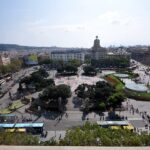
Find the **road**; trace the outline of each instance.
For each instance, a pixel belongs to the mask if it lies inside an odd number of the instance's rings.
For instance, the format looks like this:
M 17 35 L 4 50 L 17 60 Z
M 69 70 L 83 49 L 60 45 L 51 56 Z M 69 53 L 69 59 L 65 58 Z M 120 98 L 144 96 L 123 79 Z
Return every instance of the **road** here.
M 18 83 L 20 79 L 31 74 L 33 71 L 34 73 L 34 71 L 33 67 L 30 68 L 22 69 L 18 72 L 14 73 L 12 76 L 12 80 L 3 85 L 2 88 L 3 91 L 7 91 L 5 95 L 0 99 L 0 108 L 2 109 L 8 106 L 8 105 L 11 101 L 9 96 L 9 92 L 10 92 L 12 96 L 16 96 L 17 90 L 19 86 L 19 83 Z

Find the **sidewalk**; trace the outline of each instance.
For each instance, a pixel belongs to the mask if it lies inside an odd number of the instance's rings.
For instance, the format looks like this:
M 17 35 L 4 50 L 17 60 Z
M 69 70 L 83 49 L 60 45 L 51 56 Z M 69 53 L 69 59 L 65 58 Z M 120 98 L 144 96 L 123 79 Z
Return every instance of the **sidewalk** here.
M 59 131 L 48 131 L 48 133 L 46 137 L 40 137 L 40 140 L 43 141 L 47 141 L 51 139 L 52 138 L 53 138 L 58 141 L 61 139 L 63 139 L 65 137 L 66 131 L 65 130 L 61 130 Z

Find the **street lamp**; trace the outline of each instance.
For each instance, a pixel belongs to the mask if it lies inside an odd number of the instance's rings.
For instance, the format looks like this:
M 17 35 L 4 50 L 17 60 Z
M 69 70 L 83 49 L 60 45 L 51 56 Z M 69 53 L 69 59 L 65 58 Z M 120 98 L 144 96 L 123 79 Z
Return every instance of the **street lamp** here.
M 98 146 L 102 145 L 101 144 L 100 138 L 98 137 L 97 136 L 96 141 Z

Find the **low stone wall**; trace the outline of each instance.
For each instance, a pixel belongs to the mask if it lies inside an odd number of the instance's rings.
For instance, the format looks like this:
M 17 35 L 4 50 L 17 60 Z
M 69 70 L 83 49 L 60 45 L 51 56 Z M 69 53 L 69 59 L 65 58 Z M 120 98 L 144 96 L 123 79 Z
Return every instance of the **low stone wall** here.
M 91 147 L 93 146 L 85 147 L 78 146 L 78 147 L 62 146 L 0 146 L 0 150 L 11 150 L 9 149 L 18 150 L 150 150 L 150 147 Z

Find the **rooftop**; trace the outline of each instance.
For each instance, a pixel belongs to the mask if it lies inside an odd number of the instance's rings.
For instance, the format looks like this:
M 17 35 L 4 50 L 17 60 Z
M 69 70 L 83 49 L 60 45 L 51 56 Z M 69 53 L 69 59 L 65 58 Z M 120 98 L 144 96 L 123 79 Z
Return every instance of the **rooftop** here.
M 82 50 L 67 50 L 65 51 L 52 51 L 51 54 L 61 54 L 74 53 L 83 53 Z

